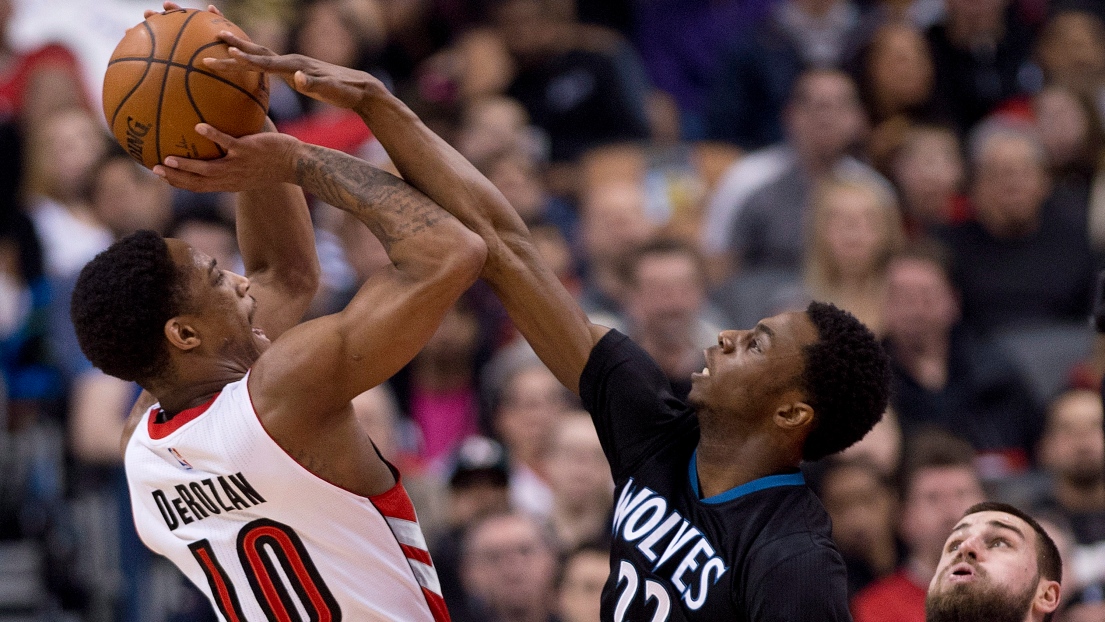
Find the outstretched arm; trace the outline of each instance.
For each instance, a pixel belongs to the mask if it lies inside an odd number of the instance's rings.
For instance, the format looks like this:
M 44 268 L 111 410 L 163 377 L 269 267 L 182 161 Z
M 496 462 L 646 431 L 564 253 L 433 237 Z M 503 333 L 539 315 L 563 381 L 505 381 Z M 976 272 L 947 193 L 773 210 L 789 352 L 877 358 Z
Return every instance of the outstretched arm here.
M 339 67 L 298 55 L 274 56 L 264 48 L 224 34 L 224 38 L 232 47 L 232 60 L 208 62 L 213 67 L 225 69 L 236 67 L 264 70 L 282 76 L 300 92 L 320 100 L 356 110 L 374 132 L 404 178 L 478 234 L 488 246 L 488 257 L 482 275 L 497 293 L 514 322 L 544 362 L 565 386 L 578 393 L 579 378 L 595 343 L 609 329 L 591 324 L 576 302 L 541 259 L 523 222 L 499 191 L 462 156 L 429 129 L 402 102 L 390 94 L 383 85 L 369 74 Z

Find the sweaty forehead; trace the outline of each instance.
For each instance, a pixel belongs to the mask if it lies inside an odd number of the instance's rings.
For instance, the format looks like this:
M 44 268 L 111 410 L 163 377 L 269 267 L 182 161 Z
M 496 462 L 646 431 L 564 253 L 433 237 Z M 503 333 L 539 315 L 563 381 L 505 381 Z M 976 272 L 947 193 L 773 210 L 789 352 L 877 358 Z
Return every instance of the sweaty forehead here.
M 206 269 L 210 262 L 210 258 L 184 241 L 174 238 L 164 238 L 168 247 L 170 256 L 177 266 L 183 268 L 197 268 Z

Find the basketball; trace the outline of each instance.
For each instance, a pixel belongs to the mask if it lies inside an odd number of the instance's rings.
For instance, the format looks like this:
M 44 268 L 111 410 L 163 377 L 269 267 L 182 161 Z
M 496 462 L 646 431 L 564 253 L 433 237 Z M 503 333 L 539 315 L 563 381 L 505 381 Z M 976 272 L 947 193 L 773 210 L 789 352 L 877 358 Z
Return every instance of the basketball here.
M 219 146 L 197 134 L 194 129 L 197 123 L 204 122 L 234 137 L 255 133 L 263 128 L 269 97 L 267 76 L 257 72 L 214 72 L 203 63 L 204 58 L 229 58 L 228 46 L 216 37 L 220 31 L 227 30 L 244 39 L 246 34 L 222 16 L 207 11 L 180 9 L 152 15 L 145 21 L 129 29 L 112 54 L 104 78 L 102 99 L 105 117 L 116 140 L 134 158 L 149 169 L 171 155 L 197 159 L 214 159 L 226 154 Z

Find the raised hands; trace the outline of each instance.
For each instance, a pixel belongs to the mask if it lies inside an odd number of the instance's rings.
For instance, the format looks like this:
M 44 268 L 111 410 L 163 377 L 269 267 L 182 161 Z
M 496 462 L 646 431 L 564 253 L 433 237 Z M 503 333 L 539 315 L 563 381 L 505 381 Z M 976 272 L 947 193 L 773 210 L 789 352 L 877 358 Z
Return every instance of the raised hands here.
M 280 77 L 298 92 L 318 100 L 343 108 L 355 108 L 362 102 L 368 86 L 380 86 L 379 81 L 368 73 L 338 66 L 298 54 L 277 55 L 267 48 L 239 38 L 225 31 L 218 36 L 230 46 L 231 59 L 204 59 L 205 64 L 213 70 L 222 71 L 245 70 L 266 72 Z

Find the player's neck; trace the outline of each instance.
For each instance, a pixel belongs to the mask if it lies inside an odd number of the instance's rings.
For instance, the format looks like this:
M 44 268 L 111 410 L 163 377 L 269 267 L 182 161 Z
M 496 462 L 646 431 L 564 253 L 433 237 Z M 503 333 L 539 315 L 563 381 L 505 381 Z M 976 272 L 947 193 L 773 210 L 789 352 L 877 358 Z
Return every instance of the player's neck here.
M 157 398 L 161 408 L 167 413 L 174 414 L 203 404 L 220 391 L 233 380 L 221 378 L 207 380 L 199 382 L 174 384 L 151 388 L 150 392 Z
M 703 437 L 699 442 L 696 461 L 701 495 L 704 499 L 717 495 L 757 479 L 797 468 L 801 460 L 785 458 L 790 452 L 781 449 L 776 441 L 764 435 L 750 435 L 737 440 L 729 439 L 720 442 Z

